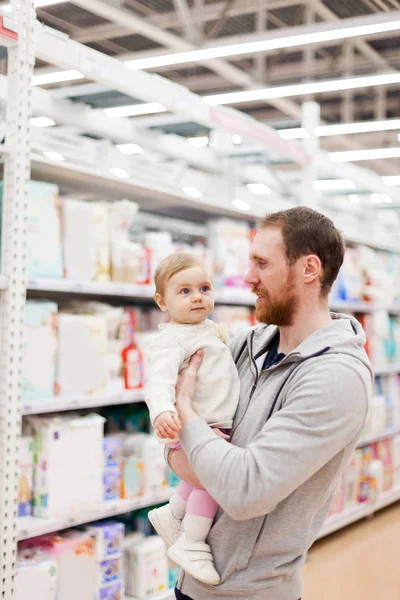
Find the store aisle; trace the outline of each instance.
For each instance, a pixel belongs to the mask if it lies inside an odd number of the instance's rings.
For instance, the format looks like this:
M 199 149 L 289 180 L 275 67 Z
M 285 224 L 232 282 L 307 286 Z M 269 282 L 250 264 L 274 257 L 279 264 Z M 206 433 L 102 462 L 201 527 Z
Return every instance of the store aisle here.
M 365 520 L 316 543 L 311 550 L 304 569 L 305 593 L 303 600 L 400 600 L 400 572 L 399 567 L 400 545 L 400 502 L 395 505 L 378 513 L 369 522 Z

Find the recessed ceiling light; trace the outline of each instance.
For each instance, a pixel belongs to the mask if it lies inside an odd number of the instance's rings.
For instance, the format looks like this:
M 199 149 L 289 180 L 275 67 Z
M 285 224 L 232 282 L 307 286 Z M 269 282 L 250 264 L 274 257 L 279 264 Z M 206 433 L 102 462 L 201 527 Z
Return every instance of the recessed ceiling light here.
M 139 145 L 132 143 L 128 143 L 124 144 L 117 144 L 116 147 L 121 153 L 128 155 L 140 154 L 144 151 L 143 150 Z
M 188 143 L 191 145 L 196 148 L 203 148 L 207 147 L 209 143 L 209 139 L 208 136 L 199 136 L 197 137 L 193 137 L 187 138 Z
M 153 102 L 149 103 L 144 103 L 132 105 L 120 106 L 108 108 L 104 109 L 104 113 L 109 117 L 114 118 L 136 116 L 158 113 L 167 111 L 165 106 L 158 102 Z
M 355 161 L 374 160 L 381 159 L 400 158 L 400 147 L 390 147 L 388 148 L 365 149 L 359 150 L 355 150 L 340 152 L 333 152 L 329 153 L 329 157 L 336 162 L 348 162 Z
M 84 78 L 83 74 L 76 70 L 65 70 L 67 71 L 62 71 L 33 75 L 31 78 L 31 82 L 32 86 L 43 85 L 68 81 L 78 80 Z
M 360 203 L 360 199 L 358 194 L 349 194 L 348 197 L 349 202 L 354 204 L 358 204 Z
M 313 186 L 314 190 L 341 190 L 352 189 L 356 187 L 353 181 L 346 179 L 327 179 L 323 180 L 318 180 L 314 181 Z
M 242 200 L 237 198 L 232 200 L 232 205 L 236 208 L 241 211 L 247 211 L 251 210 L 251 206 L 249 204 Z
M 42 116 L 40 117 L 34 117 L 30 118 L 30 122 L 33 126 L 41 128 L 44 127 L 48 127 L 55 126 L 56 122 L 52 119 L 47 117 Z
M 182 188 L 184 192 L 184 193 L 193 198 L 197 199 L 201 199 L 203 196 L 203 194 L 196 188 L 188 186 Z
M 116 168 L 111 168 L 110 167 L 109 172 L 116 177 L 123 179 L 126 179 L 130 177 L 130 176 L 125 170 L 121 168 L 115 167 Z
M 249 183 L 245 185 L 252 193 L 257 194 L 270 194 L 271 190 L 266 184 L 262 183 Z
M 60 161 L 64 161 L 65 159 L 63 155 L 55 151 L 47 151 L 43 152 L 44 156 L 53 161 L 59 162 Z
M 240 135 L 236 134 L 235 133 L 232 137 L 232 142 L 236 145 L 240 145 L 242 143 L 242 139 Z

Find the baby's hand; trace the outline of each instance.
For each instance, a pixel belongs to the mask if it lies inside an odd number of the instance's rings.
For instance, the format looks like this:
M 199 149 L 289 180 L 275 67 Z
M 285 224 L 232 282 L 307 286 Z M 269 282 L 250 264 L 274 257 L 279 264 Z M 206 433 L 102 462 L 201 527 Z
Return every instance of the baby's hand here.
M 181 429 L 181 423 L 179 418 L 174 412 L 168 411 L 161 414 L 156 418 L 154 422 L 154 426 L 157 436 L 162 439 L 167 438 L 173 439 L 177 437 L 177 435 Z

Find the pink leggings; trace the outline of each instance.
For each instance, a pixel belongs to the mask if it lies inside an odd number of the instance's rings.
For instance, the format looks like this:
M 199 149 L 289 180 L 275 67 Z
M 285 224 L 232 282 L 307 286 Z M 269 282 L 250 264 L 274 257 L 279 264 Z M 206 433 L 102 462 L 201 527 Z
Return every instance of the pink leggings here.
M 210 518 L 214 518 L 218 509 L 218 504 L 210 495 L 206 490 L 196 488 L 188 482 L 182 481 L 178 487 L 177 492 L 180 497 L 187 502 L 186 514 L 197 516 L 201 516 Z M 170 449 L 182 449 L 180 442 L 173 442 L 167 445 Z
M 211 518 L 214 518 L 218 509 L 218 504 L 210 495 L 206 490 L 196 488 L 188 482 L 182 481 L 177 490 L 178 495 L 187 502 L 186 514 Z

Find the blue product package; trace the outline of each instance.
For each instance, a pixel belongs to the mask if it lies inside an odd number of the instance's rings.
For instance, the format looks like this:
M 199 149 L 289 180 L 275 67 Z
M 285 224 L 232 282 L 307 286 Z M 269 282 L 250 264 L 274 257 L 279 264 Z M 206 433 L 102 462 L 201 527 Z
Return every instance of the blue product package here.
M 123 574 L 123 564 L 122 557 L 118 557 L 103 561 L 100 563 L 98 563 L 99 577 L 99 582 L 100 586 L 104 586 L 113 582 L 117 581 L 122 580 Z
M 119 437 L 105 436 L 103 443 L 103 448 L 104 454 L 105 468 L 115 468 L 120 466 L 121 457 L 122 453 L 122 441 Z
M 95 538 L 96 554 L 96 561 L 101 562 L 110 558 L 114 558 L 120 556 L 123 551 L 123 543 L 125 527 L 123 523 L 114 521 L 104 521 L 106 522 L 96 523 L 88 528 L 89 533 Z
M 117 500 L 121 498 L 121 493 L 122 477 L 120 469 L 110 469 L 105 471 L 103 475 L 104 497 L 105 502 Z
M 111 584 L 104 587 L 100 588 L 99 593 L 99 600 L 122 600 L 123 596 L 123 591 L 122 580 Z

